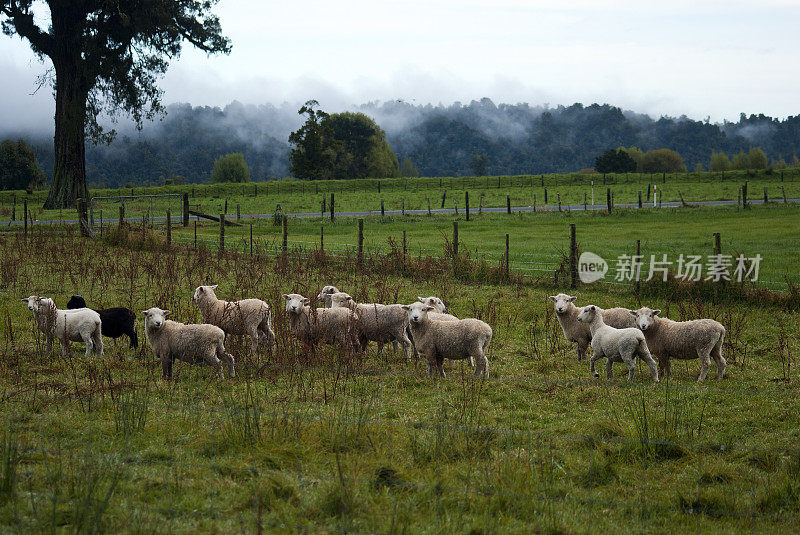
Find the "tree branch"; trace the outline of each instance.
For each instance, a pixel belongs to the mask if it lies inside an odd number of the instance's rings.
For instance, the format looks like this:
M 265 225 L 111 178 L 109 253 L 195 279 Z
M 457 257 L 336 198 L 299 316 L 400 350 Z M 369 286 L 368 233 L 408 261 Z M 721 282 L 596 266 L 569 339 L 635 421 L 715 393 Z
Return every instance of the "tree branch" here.
M 54 45 L 52 37 L 49 33 L 42 31 L 34 22 L 33 14 L 29 10 L 29 5 L 23 8 L 20 2 L 13 0 L 3 3 L 0 11 L 10 19 L 8 22 L 20 36 L 26 38 L 31 44 L 33 51 L 40 55 L 52 56 Z M 10 33 L 4 28 L 5 33 Z

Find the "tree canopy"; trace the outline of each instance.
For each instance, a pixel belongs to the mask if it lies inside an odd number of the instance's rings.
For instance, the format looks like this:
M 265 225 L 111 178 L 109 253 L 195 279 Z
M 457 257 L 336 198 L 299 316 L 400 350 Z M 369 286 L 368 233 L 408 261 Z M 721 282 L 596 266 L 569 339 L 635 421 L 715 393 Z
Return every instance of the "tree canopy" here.
M 20 139 L 16 142 L 12 140 L 5 140 L 0 143 L 0 189 L 26 189 L 30 187 L 38 187 L 43 185 L 45 181 L 45 175 L 36 160 L 33 148 Z
M 250 182 L 250 176 L 249 169 L 242 153 L 231 153 L 220 157 L 215 160 L 213 169 L 211 175 L 211 181 L 215 183 L 226 182 Z
M 644 173 L 666 172 L 670 173 L 677 172 L 685 172 L 686 170 L 682 157 L 674 150 L 664 148 L 649 151 L 645 153 L 642 165 L 642 169 Z
M 230 51 L 229 41 L 222 35 L 218 18 L 210 12 L 216 0 L 119 0 L 112 2 L 101 0 L 85 0 L 78 2 L 19 0 L 0 0 L 0 19 L 4 33 L 9 36 L 18 35 L 28 41 L 35 54 L 41 59 L 48 58 L 52 63 L 51 81 L 54 87 L 56 100 L 53 179 L 45 208 L 72 207 L 76 199 L 87 195 L 84 146 L 86 134 L 95 140 L 109 141 L 114 132 L 104 132 L 96 119 L 103 111 L 113 117 L 119 112 L 128 113 L 138 125 L 162 111 L 161 91 L 156 84 L 158 77 L 166 71 L 170 59 L 179 56 L 184 40 L 209 53 Z M 33 15 L 46 5 L 51 18 L 47 27 L 40 27 Z
M 399 172 L 398 160 L 386 141 L 385 132 L 369 117 L 362 113 L 349 112 L 329 114 L 321 110 L 314 109 L 319 103 L 311 99 L 297 113 L 308 116 L 305 122 L 297 131 L 290 133 L 289 141 L 294 147 L 290 154 L 291 171 L 296 177 L 304 179 L 375 178 L 397 176 Z
M 622 173 L 633 172 L 637 170 L 637 166 L 636 162 L 628 153 L 625 149 L 609 149 L 595 159 L 595 170 L 600 173 Z

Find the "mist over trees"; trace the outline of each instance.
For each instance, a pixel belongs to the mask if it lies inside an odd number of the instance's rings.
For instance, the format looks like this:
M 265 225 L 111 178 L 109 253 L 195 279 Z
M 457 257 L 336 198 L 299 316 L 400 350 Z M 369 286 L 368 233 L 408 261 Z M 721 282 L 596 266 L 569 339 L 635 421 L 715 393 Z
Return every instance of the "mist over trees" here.
M 386 143 L 408 170 L 414 167 L 420 176 L 472 176 L 474 155 L 487 155 L 487 171 L 493 174 L 568 172 L 595 166 L 595 158 L 608 150 L 623 147 L 640 166 L 646 152 L 665 148 L 678 152 L 687 168 L 694 169 L 700 163 L 713 169 L 725 165 L 718 156 L 716 166 L 711 160 L 712 152 L 723 153 L 733 169 L 730 158 L 744 152 L 749 166 L 751 148 L 760 147 L 769 165 L 792 164 L 800 153 L 800 115 L 780 120 L 762 115 L 740 116 L 739 121 L 716 124 L 684 118 L 661 117 L 657 119 L 609 105 L 533 106 L 526 104 L 496 104 L 487 98 L 464 105 L 416 105 L 402 101 L 376 102 L 355 106 L 350 110 L 370 116 L 386 134 Z M 175 104 L 167 106 L 165 119 L 145 125 L 141 132 L 118 124 L 119 137 L 108 146 L 86 145 L 86 174 L 91 185 L 160 184 L 174 177 L 185 177 L 190 182 L 208 182 L 215 159 L 229 153 L 242 153 L 249 167 L 252 180 L 258 181 L 288 176 L 290 163 L 289 135 L 304 123 L 294 104 L 249 106 L 235 101 L 223 108 Z M 52 132 L 33 134 L 19 130 L 0 131 L 0 137 L 23 138 L 36 149 L 36 156 L 49 178 L 53 174 Z M 745 165 L 740 156 L 736 164 Z

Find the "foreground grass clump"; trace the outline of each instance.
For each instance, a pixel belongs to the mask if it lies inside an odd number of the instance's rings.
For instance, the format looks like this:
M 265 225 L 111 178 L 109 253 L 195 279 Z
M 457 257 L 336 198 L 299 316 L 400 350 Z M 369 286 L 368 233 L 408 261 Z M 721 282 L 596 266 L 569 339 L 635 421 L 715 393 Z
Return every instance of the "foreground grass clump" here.
M 673 362 L 673 377 L 656 385 L 640 370 L 633 382 L 594 380 L 564 340 L 547 299 L 556 287 L 474 283 L 411 269 L 404 278 L 394 270 L 360 271 L 293 253 L 282 259 L 159 246 L 134 250 L 85 241 L 65 235 L 0 235 L 0 379 L 0 531 L 40 533 L 53 531 L 172 532 L 480 532 L 693 531 L 703 533 L 795 530 L 798 516 L 800 416 L 796 368 L 797 342 L 781 333 L 799 332 L 800 315 L 766 303 L 725 301 L 711 304 L 658 296 L 642 298 L 673 318 L 714 309 L 729 329 L 725 351 L 730 365 L 725 380 L 695 384 L 699 362 Z M 72 347 L 69 358 L 44 353 L 42 338 L 19 297 L 36 293 L 53 297 L 60 305 L 74 292 L 101 306 L 124 305 L 138 311 L 154 306 L 170 309 L 178 321 L 201 320 L 190 298 L 197 284 L 218 284 L 220 297 L 261 297 L 275 309 L 276 353 L 250 355 L 246 340 L 230 337 L 225 345 L 237 358 L 237 379 L 222 380 L 210 369 L 176 363 L 174 382 L 161 381 L 160 368 L 145 343 L 137 352 L 108 340 L 105 359 L 84 358 L 80 347 Z M 362 357 L 322 348 L 310 355 L 289 334 L 279 295 L 292 291 L 312 295 L 331 282 L 362 299 L 413 302 L 417 295 L 439 295 L 458 316 L 480 316 L 494 328 L 488 381 L 471 380 L 472 369 L 461 362 L 449 363 L 445 380 L 428 380 L 426 366 L 395 353 L 379 360 L 373 347 Z M 639 299 L 630 292 L 589 287 L 578 290 L 582 302 L 638 308 Z

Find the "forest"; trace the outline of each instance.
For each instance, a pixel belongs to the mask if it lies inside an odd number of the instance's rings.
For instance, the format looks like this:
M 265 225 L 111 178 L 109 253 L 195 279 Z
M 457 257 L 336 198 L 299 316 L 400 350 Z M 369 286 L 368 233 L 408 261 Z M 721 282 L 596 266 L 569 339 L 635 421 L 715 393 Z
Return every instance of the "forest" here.
M 399 160 L 409 159 L 417 168 L 420 176 L 473 176 L 476 155 L 485 163 L 486 174 L 530 174 L 576 171 L 594 166 L 596 158 L 610 148 L 634 146 L 644 151 L 665 148 L 679 152 L 687 169 L 694 170 L 699 163 L 708 169 L 712 152 L 721 151 L 730 155 L 760 146 L 772 164 L 782 159 L 789 163 L 800 151 L 800 115 L 779 119 L 767 116 L 742 114 L 737 122 L 714 123 L 690 119 L 686 116 L 654 118 L 607 104 L 558 106 L 518 104 L 497 104 L 486 98 L 466 104 L 418 105 L 402 101 L 372 102 L 351 108 L 370 117 L 386 132 L 386 139 Z M 290 176 L 290 134 L 303 123 L 295 105 L 250 105 L 235 101 L 223 108 L 182 104 L 169 105 L 163 118 L 145 125 L 141 132 L 126 124 L 114 125 L 119 133 L 109 145 L 86 145 L 86 166 L 90 187 L 104 187 L 209 181 L 215 159 L 227 153 L 243 153 L 253 180 L 260 181 Z M 0 139 L 23 139 L 35 148 L 37 159 L 48 177 L 52 176 L 53 156 L 52 133 L 0 129 Z

